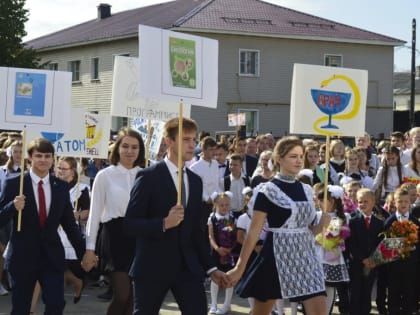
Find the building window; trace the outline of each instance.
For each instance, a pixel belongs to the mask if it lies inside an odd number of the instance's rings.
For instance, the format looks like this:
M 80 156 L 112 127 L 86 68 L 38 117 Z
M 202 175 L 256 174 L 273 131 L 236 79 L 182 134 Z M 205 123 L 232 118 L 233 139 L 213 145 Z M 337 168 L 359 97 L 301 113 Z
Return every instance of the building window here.
M 48 66 L 48 70 L 57 71 L 58 71 L 58 63 L 49 63 Z
M 259 71 L 260 55 L 259 51 L 255 50 L 242 50 L 241 48 L 240 52 L 239 69 L 239 73 L 240 75 L 249 76 L 259 76 Z
M 97 57 L 91 59 L 91 80 L 99 80 L 99 58 Z
M 80 80 L 80 60 L 76 60 L 78 61 L 73 61 L 69 62 L 69 70 L 72 74 L 72 82 L 79 82 Z
M 325 55 L 324 58 L 324 64 L 325 66 L 338 67 L 342 67 L 342 59 L 343 59 L 341 55 Z
M 259 112 L 258 110 L 248 109 L 239 109 L 239 113 L 245 113 L 246 117 L 245 116 L 246 126 L 246 135 L 247 137 L 254 136 L 259 132 Z

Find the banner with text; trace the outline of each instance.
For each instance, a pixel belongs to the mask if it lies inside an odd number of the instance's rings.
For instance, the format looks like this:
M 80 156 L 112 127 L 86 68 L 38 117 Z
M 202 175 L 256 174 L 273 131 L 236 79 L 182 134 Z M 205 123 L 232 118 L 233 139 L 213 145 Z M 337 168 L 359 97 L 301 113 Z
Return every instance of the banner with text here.
M 114 63 L 113 81 L 111 103 L 111 115 L 131 118 L 144 117 L 148 119 L 166 121 L 178 116 L 179 106 L 179 100 L 175 102 L 165 101 L 149 98 L 141 97 L 138 92 L 139 70 L 139 58 L 116 56 Z M 191 107 L 189 104 L 183 104 L 183 116 L 188 118 L 190 117 Z
M 71 130 L 64 132 L 38 131 L 28 127 L 28 135 L 27 137 L 29 141 L 36 138 L 41 137 L 46 138 L 52 142 L 55 148 L 56 155 L 61 156 L 83 157 L 90 158 L 99 158 L 106 159 L 108 156 L 108 149 L 110 133 L 110 126 L 111 120 L 109 114 L 94 114 L 86 112 L 84 109 L 78 108 L 72 108 L 71 113 Z

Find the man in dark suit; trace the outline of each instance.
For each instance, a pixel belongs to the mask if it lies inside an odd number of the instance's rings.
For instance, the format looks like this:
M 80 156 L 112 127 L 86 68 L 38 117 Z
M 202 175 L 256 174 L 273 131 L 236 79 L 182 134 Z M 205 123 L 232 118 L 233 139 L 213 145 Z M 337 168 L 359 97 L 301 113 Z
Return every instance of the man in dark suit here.
M 30 170 L 24 176 L 24 182 L 23 195 L 19 195 L 19 177 L 8 180 L 0 198 L 0 226 L 5 225 L 11 220 L 13 227 L 6 255 L 5 266 L 11 276 L 12 288 L 12 309 L 11 313 L 16 315 L 29 314 L 32 297 L 36 281 L 40 282 L 45 308 L 45 314 L 58 315 L 63 313 L 65 303 L 64 298 L 64 275 L 65 263 L 64 250 L 58 234 L 58 225 L 62 226 L 77 253 L 78 257 L 82 258 L 84 250 L 84 242 L 74 217 L 67 183 L 49 174 L 49 171 L 53 164 L 54 147 L 47 139 L 39 138 L 30 143 L 27 151 L 31 166 Z M 21 210 L 21 231 L 17 231 L 18 214 Z
M 365 188 L 361 188 L 357 193 L 357 197 L 359 209 L 357 213 L 349 220 L 350 236 L 347 240 L 347 247 L 350 258 L 350 279 L 351 283 L 350 294 L 350 315 L 369 315 L 371 308 L 371 293 L 374 280 L 376 275 L 375 264 L 368 258 L 374 251 L 381 240 L 379 235 L 383 230 L 383 222 L 373 215 L 373 209 L 375 205 L 375 196 L 374 192 Z M 370 272 L 367 275 L 365 270 Z
M 165 123 L 165 140 L 168 150 L 168 154 L 165 160 L 139 172 L 131 194 L 124 223 L 126 232 L 136 237 L 136 254 L 129 274 L 134 279 L 134 315 L 157 315 L 167 292 L 171 290 L 183 315 L 207 315 L 207 303 L 203 283 L 206 272 L 216 282 L 222 285 L 228 282 L 225 274 L 218 270 L 211 258 L 207 238 L 201 224 L 202 220 L 200 211 L 202 196 L 202 182 L 199 176 L 184 167 L 182 197 L 182 204 L 177 204 L 178 170 L 178 154 L 182 154 L 182 162 L 190 160 L 194 154 L 194 150 L 197 128 L 195 122 L 189 119 L 183 119 L 182 152 L 178 152 L 179 137 L 178 132 L 178 117 Z
M 235 140 L 235 153 L 239 154 L 242 157 L 243 161 L 243 170 L 244 174 L 250 178 L 251 178 L 256 168 L 258 163 L 258 159 L 255 157 L 248 155 L 246 155 L 246 139 L 244 138 L 238 138 L 236 139 Z

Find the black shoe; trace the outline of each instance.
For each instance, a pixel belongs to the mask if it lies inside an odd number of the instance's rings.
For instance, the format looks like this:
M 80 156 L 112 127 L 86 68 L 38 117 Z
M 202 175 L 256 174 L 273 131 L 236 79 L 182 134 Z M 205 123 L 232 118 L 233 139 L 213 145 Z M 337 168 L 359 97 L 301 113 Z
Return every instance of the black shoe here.
M 109 289 L 104 293 L 98 295 L 97 298 L 102 300 L 109 301 L 112 299 L 112 290 L 111 288 L 107 288 Z
M 86 281 L 82 280 L 82 285 L 79 295 L 75 296 L 74 296 L 73 300 L 74 304 L 77 304 L 80 300 L 82 296 L 82 293 L 84 289 L 85 285 L 85 282 Z

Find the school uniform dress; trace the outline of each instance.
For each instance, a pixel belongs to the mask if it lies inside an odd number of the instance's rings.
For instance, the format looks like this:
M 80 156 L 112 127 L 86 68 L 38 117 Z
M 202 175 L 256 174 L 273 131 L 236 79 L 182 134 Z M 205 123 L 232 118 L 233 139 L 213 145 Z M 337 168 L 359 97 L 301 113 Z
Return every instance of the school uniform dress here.
M 237 245 L 236 238 L 235 218 L 232 214 L 228 213 L 225 215 L 221 215 L 217 212 L 213 212 L 209 217 L 208 221 L 208 225 L 212 225 L 213 229 L 213 236 L 216 243 L 219 247 L 229 248 L 233 248 Z M 216 251 L 212 249 L 212 255 L 218 269 L 226 272 L 231 269 L 232 269 L 236 262 L 237 254 L 232 250 L 228 255 L 220 256 Z
M 289 298 L 293 301 L 302 300 L 318 295 L 325 295 L 324 275 L 322 266 L 315 249 L 314 237 L 308 226 L 314 222 L 316 214 L 313 204 L 311 187 L 297 181 L 292 177 L 277 174 L 270 182 L 259 185 L 254 193 L 255 199 L 253 210 L 267 212 L 268 234 L 261 252 L 250 267 L 238 286 L 238 292 L 241 297 L 253 297 L 262 301 L 270 299 Z
M 84 279 L 85 273 L 81 267 L 80 261 L 77 257 L 75 250 L 68 239 L 67 235 L 60 225 L 58 228 L 58 232 L 61 241 L 64 248 L 67 268 L 71 270 L 74 275 L 80 279 Z M 85 184 L 73 185 L 69 191 L 71 203 L 74 209 L 76 200 L 78 201 L 77 210 L 79 211 L 89 209 L 90 205 L 89 187 Z M 77 222 L 83 237 L 85 238 L 85 225 L 81 226 L 80 222 Z
M 126 211 L 131 189 L 134 183 L 135 177 L 141 167 L 135 167 L 131 169 L 127 169 L 120 164 L 116 164 L 108 167 L 98 172 L 93 185 L 91 197 L 91 204 L 89 216 L 86 228 L 86 248 L 90 250 L 95 250 L 100 223 L 104 224 L 100 236 L 99 247 L 97 251 L 100 257 L 100 268 L 104 271 L 117 271 L 128 272 L 132 261 L 134 257 L 135 247 L 135 239 L 125 235 L 123 228 L 123 221 Z

